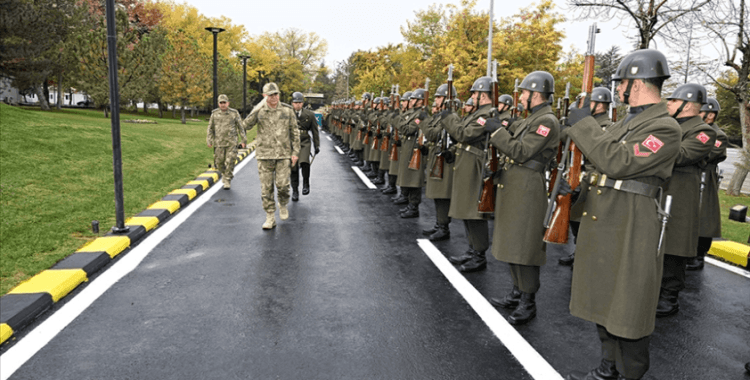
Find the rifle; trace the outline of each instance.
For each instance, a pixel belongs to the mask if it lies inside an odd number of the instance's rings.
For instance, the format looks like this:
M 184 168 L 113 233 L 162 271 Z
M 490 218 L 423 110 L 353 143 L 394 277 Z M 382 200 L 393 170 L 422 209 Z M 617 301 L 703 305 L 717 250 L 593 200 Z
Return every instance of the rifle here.
M 423 146 L 423 142 L 424 136 L 421 128 L 419 128 L 419 131 L 408 167 L 409 169 L 414 170 L 421 170 L 422 157 L 421 148 Z M 423 107 L 426 105 L 429 99 L 429 85 L 431 79 L 427 78 L 425 84 L 425 99 L 423 99 Z
M 496 188 L 494 182 L 494 173 L 498 171 L 499 161 L 495 147 L 490 144 L 490 134 L 487 133 L 484 150 L 485 154 L 483 158 L 482 171 L 483 184 L 480 190 L 478 204 L 478 211 L 481 213 L 493 213 L 495 209 Z M 493 111 L 493 117 L 498 105 L 497 61 L 493 60 L 492 77 L 491 96 Z
M 518 88 L 519 84 L 519 79 L 517 78 L 516 77 L 515 81 L 513 93 L 513 107 L 511 111 L 511 115 L 514 119 L 515 118 L 519 116 L 518 106 L 519 94 Z
M 611 113 L 611 118 L 610 118 L 613 123 L 617 123 L 617 108 L 615 92 L 616 91 L 614 83 L 614 81 L 612 81 L 612 90 L 611 88 L 612 96 L 612 102 L 610 103 Z
M 378 136 L 381 132 L 381 127 L 379 119 L 376 127 L 376 131 L 373 132 L 373 140 L 371 148 L 373 150 L 378 150 L 379 148 L 379 143 Z M 381 108 L 383 103 L 384 91 L 381 90 Z
M 398 161 L 399 159 L 397 142 L 401 141 L 400 140 L 398 130 L 395 126 L 392 126 L 394 135 L 393 138 L 394 142 L 392 145 L 391 150 L 389 156 L 389 161 Z M 396 92 L 394 95 L 394 100 L 395 102 L 394 107 L 400 107 L 399 85 L 397 83 L 396 88 Z
M 558 98 L 556 113 L 556 118 L 557 116 L 558 120 L 561 118 L 561 109 L 562 99 Z
M 371 124 L 369 120 L 367 120 L 367 129 L 363 139 L 362 140 L 363 145 L 367 146 L 370 142 L 370 135 L 372 125 Z M 371 92 L 370 106 L 369 108 L 372 113 L 374 102 L 374 92 Z M 363 112 L 364 110 L 364 105 L 363 107 Z M 364 111 L 363 114 L 364 116 Z
M 440 139 L 439 151 L 436 155 L 435 160 L 430 172 L 430 178 L 438 179 L 442 179 L 443 175 L 445 158 L 442 153 L 447 149 L 447 141 L 448 137 L 446 129 L 442 129 Z M 446 97 L 443 101 L 442 108 L 448 108 L 452 113 L 453 109 L 453 104 L 452 99 L 454 94 L 452 93 L 453 81 L 453 66 L 451 63 L 448 68 L 447 91 Z
M 567 152 L 570 146 L 565 146 L 563 142 L 560 142 L 558 148 L 556 159 L 557 166 L 554 167 L 550 172 L 550 178 L 548 192 L 552 193 L 556 185 L 558 173 L 564 168 L 565 162 L 564 158 L 568 156 L 563 157 L 563 152 Z M 561 125 L 565 123 L 569 114 L 570 90 L 571 84 L 569 81 L 566 85 L 565 95 L 563 99 L 562 118 L 560 118 Z M 549 205 L 548 210 L 549 212 Z
M 551 205 L 553 200 L 556 202 L 556 207 L 552 216 L 551 221 L 545 218 L 545 227 L 548 227 L 543 240 L 548 243 L 566 244 L 568 240 L 568 233 L 570 218 L 570 213 L 572 194 L 568 194 L 564 196 L 559 195 L 559 183 L 556 183 L 550 196 L 549 205 Z M 567 164 L 567 170 L 562 172 L 558 169 L 558 173 L 564 173 L 572 190 L 579 186 L 581 177 L 581 168 L 583 159 L 582 154 L 570 137 L 567 137 L 565 145 L 566 146 L 565 157 L 569 156 L 570 160 L 563 160 L 563 164 Z M 593 88 L 593 83 L 595 64 L 595 35 L 598 31 L 595 22 L 589 29 L 589 36 L 587 54 L 585 58 L 582 89 L 582 93 L 580 97 L 579 108 L 584 102 L 584 98 L 590 95 Z
M 379 150 L 383 152 L 387 152 L 389 144 L 390 144 L 389 133 L 392 133 L 392 131 L 388 131 L 390 132 L 385 134 L 380 145 Z M 392 85 L 391 90 L 390 97 L 390 102 L 389 109 L 392 111 L 394 107 L 393 103 L 394 97 L 394 85 Z M 392 125 L 391 128 L 392 130 Z

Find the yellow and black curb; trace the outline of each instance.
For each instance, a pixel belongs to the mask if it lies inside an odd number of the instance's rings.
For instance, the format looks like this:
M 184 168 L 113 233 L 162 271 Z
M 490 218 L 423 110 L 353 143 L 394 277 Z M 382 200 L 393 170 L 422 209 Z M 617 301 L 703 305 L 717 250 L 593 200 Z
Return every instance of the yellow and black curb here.
M 137 215 L 126 220 L 125 224 L 130 227 L 128 232 L 123 234 L 115 234 L 111 232 L 90 242 L 49 269 L 41 272 L 20 284 L 0 298 L 0 344 L 4 343 L 19 331 L 30 324 L 56 303 L 126 250 L 152 230 L 220 180 L 220 172 L 213 170 L 208 170 L 179 189 L 174 190 Z M 247 149 L 239 149 L 236 163 L 242 162 L 254 149 L 254 144 L 250 144 Z
M 750 260 L 750 246 L 737 242 L 722 240 L 716 240 L 712 242 L 709 254 L 723 260 L 740 266 L 748 270 L 748 263 Z

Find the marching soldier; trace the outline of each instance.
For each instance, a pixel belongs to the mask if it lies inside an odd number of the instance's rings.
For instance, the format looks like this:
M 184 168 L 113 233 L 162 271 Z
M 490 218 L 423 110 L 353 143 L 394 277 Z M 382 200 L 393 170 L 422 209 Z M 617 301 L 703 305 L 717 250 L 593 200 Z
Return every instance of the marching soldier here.
M 314 113 L 308 109 L 303 109 L 304 101 L 303 93 L 295 92 L 292 96 L 292 105 L 296 116 L 300 134 L 300 155 L 297 165 L 293 166 L 291 170 L 292 201 L 299 201 L 299 195 L 298 189 L 299 183 L 299 169 L 301 168 L 303 180 L 303 185 L 302 194 L 305 195 L 309 194 L 310 188 L 309 176 L 310 178 L 311 151 L 313 147 L 316 156 L 320 151 L 320 144 L 318 128 Z M 311 145 L 310 133 L 312 133 L 312 143 Z
M 422 154 L 421 146 L 422 142 L 420 141 L 421 136 L 419 126 L 429 117 L 424 109 L 425 105 L 425 89 L 420 88 L 413 91 L 410 98 L 410 105 L 411 111 L 404 116 L 399 131 L 402 141 L 397 185 L 401 187 L 401 191 L 408 203 L 406 208 L 401 210 L 400 215 L 401 218 L 414 218 L 419 217 L 419 205 L 421 201 L 422 190 L 421 189 L 424 185 L 424 160 L 422 160 L 419 168 L 415 169 L 410 167 L 410 160 L 413 154 Z
M 436 223 L 433 228 L 421 231 L 432 241 L 439 241 L 449 239 L 450 235 L 449 225 L 451 220 L 449 215 L 453 176 L 454 158 L 455 149 L 450 142 L 450 138 L 441 125 L 441 119 L 438 115 L 438 110 L 446 108 L 450 99 L 446 99 L 448 92 L 448 84 L 442 84 L 435 92 L 435 108 L 433 112 L 434 116 L 429 123 L 425 123 L 423 130 L 429 149 L 426 166 L 428 173 L 425 194 L 427 198 L 434 200 L 436 212 Z M 443 156 L 442 178 L 435 178 L 432 174 L 432 169 L 439 155 Z M 451 92 L 454 96 L 457 92 L 454 86 Z
M 540 268 L 546 261 L 545 245 L 543 241 L 545 212 L 547 207 L 547 190 L 545 180 L 546 167 L 556 154 L 559 143 L 559 123 L 549 103 L 549 98 L 554 92 L 554 79 L 548 72 L 536 71 L 526 76 L 519 87 L 522 91 L 519 100 L 531 112 L 527 118 L 509 126 L 507 119 L 489 119 L 485 125 L 485 130 L 492 134 L 490 142 L 505 156 L 505 164 L 499 173 L 499 183 L 497 187 L 493 241 L 500 243 L 493 245 L 492 253 L 494 257 L 509 264 L 513 285 L 512 291 L 502 299 L 491 298 L 489 302 L 496 306 L 515 309 L 507 319 L 512 325 L 524 324 L 536 316 L 535 294 L 540 289 Z M 509 112 L 513 100 L 507 94 L 502 110 Z
M 656 312 L 656 317 L 664 317 L 676 313 L 679 309 L 678 294 L 684 288 L 685 276 L 685 266 L 689 258 L 696 256 L 700 223 L 700 203 L 701 173 L 716 142 L 716 132 L 701 119 L 699 115 L 701 108 L 706 101 L 707 96 L 705 88 L 698 84 L 688 83 L 678 87 L 668 99 L 667 107 L 670 114 L 680 125 L 682 133 L 682 141 L 680 145 L 680 152 L 675 163 L 671 179 L 665 191 L 665 196 L 672 195 L 672 215 L 666 230 L 664 264 L 660 297 Z
M 410 117 L 412 112 L 409 107 L 412 91 L 407 91 L 401 99 L 401 111 L 393 125 L 396 131 L 399 135 L 399 139 L 395 139 L 394 143 L 397 147 L 397 160 L 390 160 L 389 173 L 394 173 L 394 183 L 396 184 L 398 191 L 398 195 L 391 198 L 394 204 L 401 205 L 408 204 L 408 199 L 398 184 L 398 178 L 401 174 L 400 169 L 402 160 L 408 161 L 412 152 L 409 152 L 409 157 L 403 157 L 405 151 L 403 148 L 403 141 L 407 138 L 401 134 L 401 127 L 404 121 Z
M 570 314 L 596 324 L 602 346 L 600 366 L 587 374 L 573 373 L 568 379 L 640 379 L 649 369 L 649 340 L 655 326 L 655 315 L 663 262 L 663 256 L 659 248 L 661 225 L 666 219 L 657 203 L 661 186 L 671 175 L 675 160 L 680 150 L 680 127 L 669 114 L 660 94 L 663 82 L 670 76 L 666 57 L 656 50 L 642 49 L 625 56 L 618 67 L 613 79 L 619 82 L 618 95 L 630 108 L 629 116 L 603 131 L 591 114 L 589 97 L 584 98 L 582 107 L 572 106 L 568 120 L 569 128 L 563 132 L 568 134 L 595 168 L 582 182 L 580 197 L 586 198 L 579 234 L 571 291 Z M 568 182 L 562 180 L 561 189 Z
M 226 95 L 222 94 L 218 96 L 219 108 L 212 111 L 207 131 L 207 144 L 209 148 L 214 147 L 214 167 L 222 174 L 223 188 L 228 191 L 231 186 L 231 182 L 237 156 L 237 148 L 238 136 L 241 140 L 241 147 L 245 148 L 247 141 L 245 131 L 241 124 L 242 120 L 239 112 L 235 109 L 229 107 L 229 101 Z
M 442 124 L 453 140 L 457 141 L 456 148 L 449 217 L 463 220 L 469 242 L 469 248 L 465 253 L 449 257 L 451 263 L 458 265 L 461 272 L 472 272 L 486 269 L 486 251 L 489 247 L 488 214 L 483 214 L 478 211 L 478 195 L 482 186 L 482 159 L 487 154 L 484 150 L 487 135 L 484 126 L 487 120 L 493 117 L 495 112 L 491 98 L 491 78 L 486 76 L 476 80 L 471 88 L 472 96 L 467 103 L 472 102 L 477 105 L 477 109 L 462 120 L 455 114 L 445 111 L 441 112 Z
M 713 98 L 708 98 L 707 103 L 702 106 L 700 115 L 704 122 L 710 126 L 717 135 L 716 141 L 701 172 L 701 186 L 702 192 L 700 210 L 700 226 L 697 251 L 697 257 L 689 259 L 686 270 L 701 270 L 704 265 L 704 258 L 711 246 L 714 237 L 721 237 L 721 219 L 718 193 L 720 182 L 718 171 L 718 164 L 727 158 L 726 152 L 728 140 L 726 134 L 715 124 L 720 108 L 718 101 Z
M 591 96 L 591 104 L 590 108 L 593 117 L 601 127 L 604 130 L 613 124 L 609 117 L 608 112 L 612 97 L 609 89 L 602 87 L 597 87 L 593 89 Z M 583 207 L 583 203 L 581 202 L 571 207 L 570 226 L 575 240 L 577 241 L 581 215 Z M 569 266 L 573 264 L 575 255 L 575 250 L 570 255 L 563 257 L 558 260 L 559 264 Z
M 266 220 L 262 226 L 263 229 L 272 229 L 276 226 L 275 217 L 274 181 L 278 193 L 279 213 L 281 220 L 288 220 L 289 214 L 288 209 L 291 169 L 297 162 L 300 149 L 300 140 L 296 117 L 292 108 L 279 102 L 279 90 L 277 85 L 273 82 L 263 85 L 263 93 L 265 97 L 250 113 L 241 124 L 247 131 L 258 124 L 256 154 L 261 185 L 262 204 L 266 214 Z

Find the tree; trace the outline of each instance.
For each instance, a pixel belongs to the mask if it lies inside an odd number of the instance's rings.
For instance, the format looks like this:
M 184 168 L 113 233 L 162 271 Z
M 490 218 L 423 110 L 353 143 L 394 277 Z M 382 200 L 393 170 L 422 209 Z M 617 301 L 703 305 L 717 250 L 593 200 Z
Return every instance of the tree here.
M 604 87 L 611 88 L 611 78 L 616 71 L 622 59 L 620 52 L 619 54 L 620 47 L 613 45 L 611 48 L 603 53 L 596 53 L 596 65 L 595 76 L 601 79 L 600 85 Z
M 445 32 L 448 23 L 447 14 L 442 5 L 434 4 L 426 10 L 415 11 L 416 19 L 411 22 L 407 20 L 407 25 L 400 28 L 402 35 L 407 43 L 415 48 L 422 53 L 422 58 L 426 60 L 433 56 L 434 50 L 438 43 L 438 41 Z
M 699 11 L 702 6 L 708 4 L 711 0 L 674 0 L 670 1 L 664 0 L 568 0 L 568 4 L 578 9 L 580 18 L 590 18 L 600 20 L 618 19 L 635 23 L 637 31 L 636 44 L 636 49 L 644 49 L 649 48 L 651 42 L 657 35 L 661 35 L 665 32 L 665 28 L 681 17 L 689 13 Z
M 267 48 L 273 51 L 282 59 L 295 59 L 301 64 L 304 69 L 306 74 L 311 75 L 315 73 L 317 66 L 327 54 L 327 42 L 314 32 L 307 33 L 295 28 L 290 28 L 279 32 L 269 33 L 265 33 L 260 36 L 260 42 Z
M 716 122 L 728 136 L 730 142 L 739 143 L 740 147 L 742 144 L 742 135 L 739 107 L 734 94 L 725 88 L 731 88 L 736 86 L 737 78 L 736 74 L 730 71 L 724 71 L 716 80 L 724 85 L 716 86 L 716 98 L 720 105 L 721 109 Z
M 184 125 L 186 122 L 183 107 L 199 105 L 206 99 L 211 97 L 211 80 L 209 67 L 210 61 L 208 57 L 198 53 L 198 44 L 183 31 L 178 31 L 170 37 L 170 46 L 162 62 L 159 87 L 165 101 L 182 107 L 181 121 Z

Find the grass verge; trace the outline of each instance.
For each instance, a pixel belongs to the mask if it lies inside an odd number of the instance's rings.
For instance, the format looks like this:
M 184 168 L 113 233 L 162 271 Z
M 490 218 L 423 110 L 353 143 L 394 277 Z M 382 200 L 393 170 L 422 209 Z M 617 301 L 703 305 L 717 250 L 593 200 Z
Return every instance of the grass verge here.
M 732 206 L 740 204 L 750 207 L 750 196 L 745 195 L 735 196 L 726 195 L 725 190 L 720 190 L 719 195 L 721 210 L 721 216 L 722 238 L 740 243 L 747 244 L 750 237 L 750 223 L 744 223 L 728 220 L 729 210 Z

